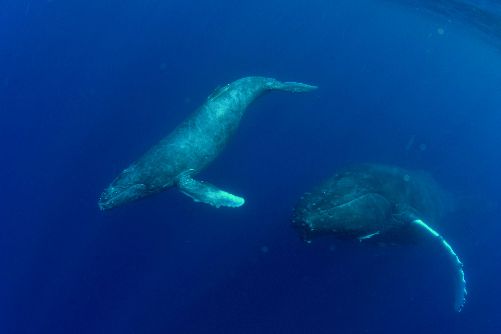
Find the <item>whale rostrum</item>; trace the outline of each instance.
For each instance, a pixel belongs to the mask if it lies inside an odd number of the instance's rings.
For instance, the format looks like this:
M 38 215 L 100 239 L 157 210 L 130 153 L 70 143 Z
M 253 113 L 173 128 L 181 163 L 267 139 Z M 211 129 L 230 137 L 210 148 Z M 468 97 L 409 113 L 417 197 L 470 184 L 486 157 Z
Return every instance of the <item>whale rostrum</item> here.
M 209 204 L 216 207 L 238 207 L 244 204 L 245 199 L 220 189 L 214 185 L 192 178 L 214 160 L 223 149 L 236 130 L 249 104 L 265 92 L 275 90 L 293 92 L 308 92 L 313 90 L 317 87 L 297 82 L 281 82 L 272 78 L 254 76 L 242 78 L 217 89 L 208 97 L 206 102 L 191 116 L 174 129 L 171 133 L 154 146 L 140 158 L 120 173 L 101 195 L 98 204 L 101 210 L 111 209 L 162 191 L 175 185 L 185 194 L 197 201 Z

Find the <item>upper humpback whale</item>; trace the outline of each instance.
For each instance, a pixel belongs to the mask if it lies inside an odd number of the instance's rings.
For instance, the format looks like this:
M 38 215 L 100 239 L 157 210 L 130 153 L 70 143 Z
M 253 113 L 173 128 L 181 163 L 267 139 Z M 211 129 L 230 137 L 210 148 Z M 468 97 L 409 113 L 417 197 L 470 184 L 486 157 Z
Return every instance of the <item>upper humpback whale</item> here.
M 244 113 L 249 104 L 266 91 L 277 90 L 293 92 L 309 92 L 317 87 L 297 82 L 281 82 L 273 78 L 259 77 L 245 77 L 217 89 L 208 97 L 206 102 L 190 117 L 183 122 L 166 137 L 148 151 L 138 160 L 121 172 L 118 176 L 101 195 L 98 204 L 102 210 L 110 209 L 124 204 L 159 192 L 169 187 L 176 186 L 184 193 L 197 201 L 202 202 L 215 206 L 239 207 L 245 203 L 243 198 L 224 191 L 208 183 L 196 180 L 192 177 L 198 173 L 216 158 L 237 128 Z
M 409 237 L 416 236 L 419 231 L 424 231 L 436 238 L 447 252 L 455 268 L 455 310 L 460 311 L 464 305 L 467 292 L 462 263 L 448 242 L 435 230 L 424 222 L 437 222 L 445 210 L 447 201 L 444 193 L 430 176 L 422 172 L 408 171 L 398 167 L 372 164 L 364 164 L 343 170 L 336 174 L 311 192 L 305 194 L 296 206 L 292 223 L 303 238 L 308 241 L 318 235 L 332 235 L 346 239 L 403 241 Z

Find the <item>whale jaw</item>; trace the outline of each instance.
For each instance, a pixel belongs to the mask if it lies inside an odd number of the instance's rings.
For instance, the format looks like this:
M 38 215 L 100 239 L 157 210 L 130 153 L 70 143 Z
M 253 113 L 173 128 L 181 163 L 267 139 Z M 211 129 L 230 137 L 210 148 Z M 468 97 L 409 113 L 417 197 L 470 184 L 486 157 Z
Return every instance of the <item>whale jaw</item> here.
M 111 209 L 136 200 L 145 196 L 146 185 L 142 184 L 135 184 L 128 186 L 124 187 L 120 186 L 115 186 L 111 185 L 102 193 L 99 199 L 98 204 L 99 208 L 103 211 Z

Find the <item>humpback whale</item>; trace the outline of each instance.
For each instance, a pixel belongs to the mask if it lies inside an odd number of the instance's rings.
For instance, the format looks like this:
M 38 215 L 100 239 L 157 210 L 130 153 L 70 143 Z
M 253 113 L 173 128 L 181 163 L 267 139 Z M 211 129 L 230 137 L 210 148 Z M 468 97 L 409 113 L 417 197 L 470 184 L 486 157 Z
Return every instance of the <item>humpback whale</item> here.
M 309 242 L 316 236 L 331 235 L 340 238 L 358 240 L 365 243 L 371 240 L 405 242 L 411 237 L 417 237 L 420 232 L 425 232 L 434 237 L 448 254 L 455 269 L 455 298 L 454 307 L 459 313 L 464 305 L 467 292 L 462 262 L 445 238 L 428 224 L 437 222 L 444 213 L 447 201 L 445 194 L 431 177 L 424 172 L 410 171 L 398 167 L 373 164 L 364 164 L 342 170 L 312 191 L 304 194 L 295 208 L 292 223 L 302 238 Z
M 297 82 L 281 82 L 276 79 L 256 76 L 242 78 L 217 89 L 208 97 L 206 101 L 194 114 L 179 125 L 167 136 L 119 174 L 100 196 L 98 203 L 101 210 L 107 210 L 157 193 L 169 187 L 177 186 L 179 190 L 196 201 L 206 203 L 216 207 L 238 207 L 244 204 L 244 199 L 218 188 L 212 184 L 192 178 L 215 159 L 225 146 L 231 136 L 236 130 L 245 111 L 250 103 L 265 92 L 275 90 L 294 92 L 309 92 L 317 87 Z

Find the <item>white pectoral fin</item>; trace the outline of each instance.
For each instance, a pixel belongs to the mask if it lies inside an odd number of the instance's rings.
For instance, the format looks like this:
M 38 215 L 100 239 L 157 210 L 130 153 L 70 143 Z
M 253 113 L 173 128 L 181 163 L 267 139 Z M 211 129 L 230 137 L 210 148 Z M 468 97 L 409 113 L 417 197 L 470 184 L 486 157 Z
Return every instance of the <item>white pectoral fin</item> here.
M 245 202 L 244 198 L 232 194 L 218 188 L 211 184 L 193 179 L 188 173 L 184 173 L 179 176 L 178 185 L 179 189 L 185 194 L 190 197 L 196 202 L 200 202 L 208 204 L 218 208 L 222 206 L 227 207 L 241 207 Z
M 443 247 L 448 253 L 456 271 L 455 282 L 456 286 L 455 293 L 455 309 L 459 312 L 463 307 L 465 303 L 467 293 L 465 275 L 463 269 L 463 264 L 449 243 L 439 233 L 424 222 L 420 219 L 414 219 L 412 223 L 427 231 L 430 234 L 439 240 Z

